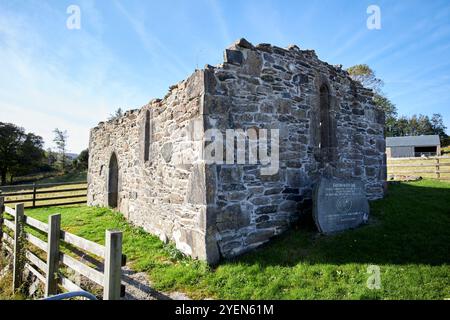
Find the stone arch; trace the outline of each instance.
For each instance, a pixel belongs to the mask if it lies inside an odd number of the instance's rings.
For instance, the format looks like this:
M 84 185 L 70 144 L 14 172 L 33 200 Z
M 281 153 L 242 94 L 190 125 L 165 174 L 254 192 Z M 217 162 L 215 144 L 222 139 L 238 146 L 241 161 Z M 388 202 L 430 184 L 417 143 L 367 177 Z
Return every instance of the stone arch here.
M 119 165 L 117 157 L 114 151 L 111 155 L 109 163 L 108 178 L 107 184 L 108 188 L 107 192 L 108 194 L 108 207 L 113 208 L 117 208 L 118 206 L 119 183 Z

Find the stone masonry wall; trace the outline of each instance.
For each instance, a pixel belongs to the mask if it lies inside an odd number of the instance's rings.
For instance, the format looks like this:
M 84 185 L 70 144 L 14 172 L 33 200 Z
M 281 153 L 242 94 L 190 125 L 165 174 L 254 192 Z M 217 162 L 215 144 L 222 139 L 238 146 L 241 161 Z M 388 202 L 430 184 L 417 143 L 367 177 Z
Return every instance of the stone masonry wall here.
M 212 201 L 208 203 L 210 238 L 217 239 L 221 255 L 226 257 L 235 256 L 258 246 L 284 231 L 297 219 L 311 208 L 312 188 L 321 174 L 362 179 L 366 185 L 367 196 L 372 200 L 383 197 L 383 184 L 386 179 L 385 162 L 384 113 L 373 106 L 371 92 L 350 79 L 346 71 L 319 60 L 314 51 L 302 50 L 295 46 L 285 49 L 262 44 L 255 47 L 243 39 L 225 52 L 225 63 L 217 67 L 208 67 L 207 72 L 207 94 L 205 98 L 205 129 L 220 129 L 225 135 L 225 130 L 230 128 L 247 130 L 253 128 L 280 129 L 280 171 L 274 176 L 261 176 L 261 165 L 211 165 L 208 170 L 217 187 Z M 325 84 L 329 91 L 331 121 L 328 125 L 335 131 L 335 145 L 330 149 L 334 159 L 323 166 L 320 154 L 320 89 Z
M 108 206 L 108 174 L 110 157 L 115 152 L 119 165 L 119 183 L 118 210 L 131 222 L 158 236 L 164 241 L 173 241 L 180 250 L 186 254 L 205 260 L 209 259 L 206 252 L 205 239 L 206 202 L 205 193 L 205 167 L 201 160 L 202 140 L 202 120 L 201 111 L 203 100 L 203 71 L 198 71 L 188 79 L 171 88 L 169 94 L 162 100 L 154 100 L 141 109 L 128 112 L 121 118 L 100 124 L 91 131 L 88 182 L 88 204 L 94 206 Z M 145 129 L 150 139 L 148 161 L 145 161 Z M 151 115 L 149 126 L 145 125 L 147 115 Z M 215 253 L 210 249 L 209 254 Z
M 371 200 L 383 197 L 386 174 L 385 164 L 384 113 L 376 108 L 372 101 L 372 92 L 351 80 L 346 71 L 319 60 L 314 51 L 302 50 L 295 46 L 284 49 L 265 44 L 255 46 L 242 39 L 225 51 L 225 62 L 217 67 L 207 66 L 203 71 L 197 71 L 188 79 L 171 88 L 169 94 L 162 100 L 155 100 L 141 109 L 128 112 L 117 120 L 101 123 L 91 131 L 88 183 L 88 204 L 98 206 L 108 206 L 109 163 L 113 153 L 118 157 L 119 183 L 118 209 L 132 222 L 166 241 L 174 241 L 179 249 L 186 254 L 214 263 L 222 257 L 232 257 L 257 247 L 289 228 L 292 223 L 312 209 L 312 188 L 321 175 L 360 179 L 365 183 L 367 195 Z M 217 129 L 225 135 L 227 129 L 279 129 L 280 165 L 275 175 L 261 175 L 262 164 L 219 164 L 206 162 L 202 154 L 210 142 L 204 138 L 208 129 Z M 147 149 L 146 138 L 151 140 Z M 146 123 L 149 114 L 151 121 Z

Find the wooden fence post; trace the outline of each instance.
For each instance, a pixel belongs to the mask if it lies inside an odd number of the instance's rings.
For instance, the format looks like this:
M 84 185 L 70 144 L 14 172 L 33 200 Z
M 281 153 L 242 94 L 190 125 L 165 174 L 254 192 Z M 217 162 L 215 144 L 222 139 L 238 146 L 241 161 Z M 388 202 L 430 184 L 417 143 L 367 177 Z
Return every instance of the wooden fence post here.
M 14 254 L 13 263 L 13 291 L 19 289 L 22 283 L 23 271 L 24 261 L 25 257 L 23 244 L 24 214 L 24 204 L 22 203 L 20 204 L 16 204 L 15 209 L 15 220 L 14 241 L 13 256 Z
M 3 231 L 3 221 L 4 203 L 4 197 L 1 197 L 1 191 L 0 193 L 0 254 L 1 252 L 2 247 Z
M 440 162 L 439 158 L 436 158 L 436 177 L 439 181 L 440 177 Z
M 32 208 L 35 208 L 36 206 L 36 183 L 33 183 L 33 189 Z
M 105 257 L 104 280 L 104 285 L 103 300 L 119 300 L 121 291 L 121 275 L 122 253 L 122 231 L 116 231 L 106 230 L 105 249 Z
M 46 274 L 45 293 L 45 297 L 57 294 L 58 285 L 57 284 L 57 273 L 59 266 L 59 247 L 61 232 L 61 214 L 57 214 L 49 216 L 48 221 L 48 230 L 47 253 L 47 267 Z

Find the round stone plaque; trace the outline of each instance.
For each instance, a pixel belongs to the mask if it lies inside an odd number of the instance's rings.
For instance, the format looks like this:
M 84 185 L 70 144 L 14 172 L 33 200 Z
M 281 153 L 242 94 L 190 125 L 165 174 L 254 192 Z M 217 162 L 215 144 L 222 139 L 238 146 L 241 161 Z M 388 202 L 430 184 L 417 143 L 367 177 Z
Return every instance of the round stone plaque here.
M 321 178 L 314 191 L 313 202 L 313 216 L 316 224 L 320 232 L 326 234 L 342 231 L 355 228 L 362 224 L 367 223 L 370 210 L 369 203 L 367 199 L 363 182 L 356 180 L 345 180 L 339 179 Z

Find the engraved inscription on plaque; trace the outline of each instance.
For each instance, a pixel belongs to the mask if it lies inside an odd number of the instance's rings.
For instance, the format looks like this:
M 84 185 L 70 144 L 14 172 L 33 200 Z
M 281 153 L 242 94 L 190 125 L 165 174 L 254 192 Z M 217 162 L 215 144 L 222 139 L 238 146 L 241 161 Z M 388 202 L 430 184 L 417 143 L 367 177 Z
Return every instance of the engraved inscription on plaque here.
M 367 222 L 369 215 L 369 204 L 365 194 L 364 185 L 361 181 L 356 181 L 322 178 L 315 189 L 313 203 L 314 201 L 313 216 L 319 231 L 326 234 L 345 230 L 355 228 L 362 224 Z

